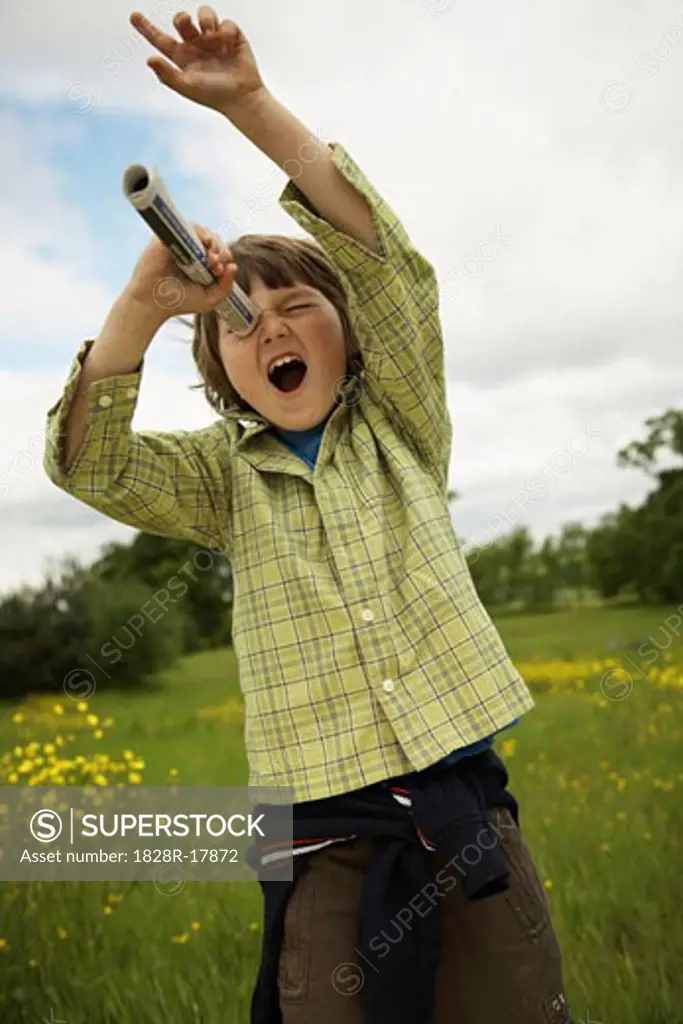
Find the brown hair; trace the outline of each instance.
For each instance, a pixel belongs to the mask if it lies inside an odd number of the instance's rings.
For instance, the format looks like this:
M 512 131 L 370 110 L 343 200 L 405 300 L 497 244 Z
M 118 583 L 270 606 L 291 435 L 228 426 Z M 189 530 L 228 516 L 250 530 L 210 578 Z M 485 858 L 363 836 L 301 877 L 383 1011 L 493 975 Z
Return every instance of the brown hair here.
M 362 358 L 350 320 L 347 297 L 341 280 L 320 246 L 313 241 L 279 234 L 247 234 L 228 244 L 238 268 L 236 283 L 249 295 L 252 275 L 258 275 L 268 288 L 290 287 L 301 282 L 317 289 L 334 305 L 341 319 L 347 349 L 347 372 L 362 369 Z M 218 352 L 219 325 L 217 313 L 213 310 L 194 315 L 192 345 L 192 354 L 202 382 L 190 388 L 203 390 L 209 403 L 217 412 L 222 413 L 229 407 L 235 406 L 246 412 L 255 411 L 236 390 L 227 377 Z

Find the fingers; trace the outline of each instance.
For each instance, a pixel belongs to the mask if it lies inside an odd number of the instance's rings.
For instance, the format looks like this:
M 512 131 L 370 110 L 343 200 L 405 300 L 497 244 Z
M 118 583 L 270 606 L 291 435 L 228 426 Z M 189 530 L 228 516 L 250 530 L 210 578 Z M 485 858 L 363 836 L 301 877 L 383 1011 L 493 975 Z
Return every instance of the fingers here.
M 231 290 L 234 284 L 238 269 L 236 263 L 229 263 L 217 279 L 215 283 L 207 288 L 205 298 L 206 298 L 207 308 L 212 308 L 220 302 Z
M 228 246 L 224 243 L 220 237 L 201 224 L 193 223 L 193 226 L 198 236 L 204 245 L 215 249 L 222 248 L 232 259 L 232 255 Z
M 183 74 L 177 67 L 160 58 L 152 57 L 147 60 L 147 65 L 153 70 L 157 77 L 161 82 L 182 95 L 186 94 L 185 93 Z
M 201 37 L 201 34 L 192 21 L 190 14 L 186 10 L 175 15 L 173 22 L 176 29 L 183 40 L 187 42 L 194 42 Z
M 207 259 L 211 270 L 216 278 L 220 277 L 229 265 L 234 265 L 234 258 L 230 248 L 223 243 L 222 240 L 210 232 L 205 226 L 197 224 L 193 224 L 195 230 L 200 240 L 206 248 Z
M 219 278 L 223 273 L 228 262 L 227 256 L 222 255 L 220 252 L 214 249 L 209 249 L 207 253 L 207 258 L 209 266 L 215 278 Z
M 198 19 L 199 25 L 203 32 L 212 31 L 217 31 L 219 26 L 219 20 L 214 10 L 210 6 L 201 5 L 198 10 Z
M 160 30 L 142 14 L 138 12 L 133 12 L 130 16 L 129 21 L 139 33 L 169 59 L 174 59 L 174 53 L 176 52 L 177 42 L 170 36 Z

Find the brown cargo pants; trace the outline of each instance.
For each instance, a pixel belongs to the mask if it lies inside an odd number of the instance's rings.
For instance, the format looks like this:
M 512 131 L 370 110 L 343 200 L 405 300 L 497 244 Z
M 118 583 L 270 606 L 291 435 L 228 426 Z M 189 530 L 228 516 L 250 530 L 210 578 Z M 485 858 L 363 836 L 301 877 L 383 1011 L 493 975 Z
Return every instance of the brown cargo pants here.
M 547 899 L 524 840 L 508 809 L 494 808 L 488 816 L 510 864 L 510 887 L 506 892 L 476 901 L 467 900 L 459 883 L 449 888 L 433 909 L 442 915 L 442 950 L 435 981 L 435 1024 L 572 1024 L 563 982 L 561 955 L 550 917 Z M 359 839 L 335 844 L 314 854 L 288 902 L 279 972 L 279 992 L 284 1024 L 364 1024 L 361 1001 L 364 972 L 371 969 L 356 952 L 356 930 L 366 867 L 372 855 L 375 839 Z M 444 855 L 423 851 L 435 868 L 459 879 Z

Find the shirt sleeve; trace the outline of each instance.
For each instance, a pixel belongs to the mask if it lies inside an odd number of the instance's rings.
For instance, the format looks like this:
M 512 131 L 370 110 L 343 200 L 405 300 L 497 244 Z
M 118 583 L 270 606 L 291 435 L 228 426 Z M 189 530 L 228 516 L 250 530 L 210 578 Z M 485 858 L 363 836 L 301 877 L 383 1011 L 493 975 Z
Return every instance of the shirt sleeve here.
M 150 533 L 191 542 L 224 552 L 229 548 L 230 466 L 225 425 L 220 420 L 207 428 L 194 431 L 160 432 L 135 432 L 131 429 L 144 361 L 135 372 L 92 382 L 88 395 L 88 423 L 84 441 L 68 471 L 64 467 L 66 420 L 77 388 L 81 367 L 94 339 L 83 342 L 72 363 L 62 395 L 47 413 L 45 450 L 43 465 L 49 479 L 63 491 L 122 524 Z
M 446 494 L 448 480 L 452 431 L 447 402 L 444 343 L 439 313 L 439 291 L 434 268 L 414 246 L 399 220 L 340 143 L 331 143 L 334 160 L 341 173 L 366 200 L 371 210 L 379 251 L 374 253 L 359 241 L 336 229 L 320 216 L 293 180 L 287 183 L 280 197 L 280 206 L 320 244 L 344 284 L 349 301 L 349 309 L 365 367 L 365 386 L 374 400 L 388 406 L 426 466 L 436 473 Z

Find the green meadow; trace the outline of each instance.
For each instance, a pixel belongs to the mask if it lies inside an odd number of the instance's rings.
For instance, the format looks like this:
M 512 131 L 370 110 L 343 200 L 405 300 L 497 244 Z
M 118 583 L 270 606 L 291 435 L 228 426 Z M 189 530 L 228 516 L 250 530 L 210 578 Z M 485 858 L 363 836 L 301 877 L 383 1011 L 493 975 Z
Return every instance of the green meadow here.
M 510 787 L 520 802 L 520 822 L 545 885 L 563 949 L 570 1001 L 578 1024 L 676 1024 L 683 1021 L 681 966 L 683 962 L 683 644 L 676 609 L 592 608 L 569 612 L 502 617 L 497 623 L 513 657 L 532 687 L 538 706 L 497 745 L 510 771 Z M 261 897 L 257 882 L 191 882 L 175 894 L 162 895 L 151 883 L 0 883 L 0 1020 L 12 1024 L 61 1021 L 76 1024 L 244 1024 L 249 1020 L 249 1004 L 259 957 Z M 227 649 L 186 657 L 137 694 L 96 692 L 85 709 L 50 695 L 0 709 L 0 785 L 25 785 L 42 768 L 67 783 L 76 765 L 107 782 L 131 779 L 146 785 L 239 785 L 246 782 L 240 690 L 233 650 Z

